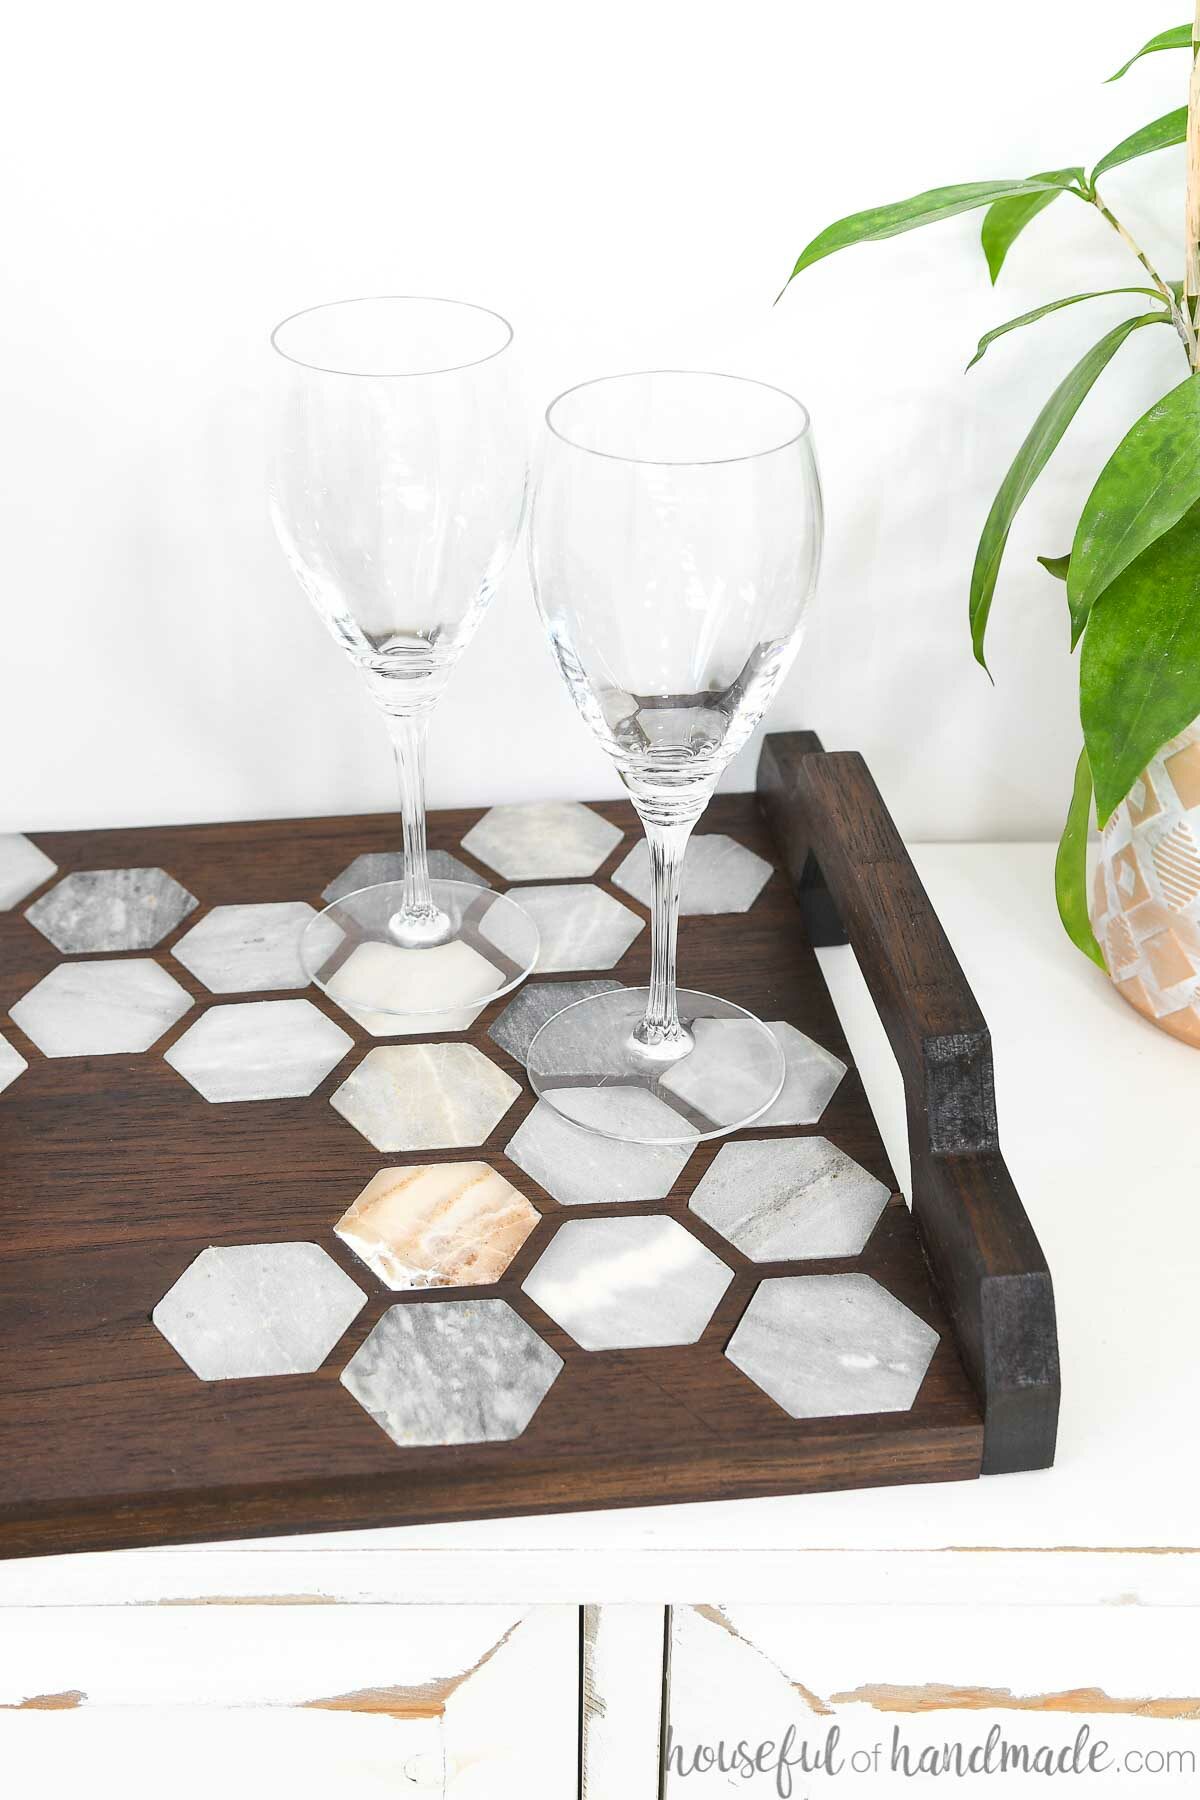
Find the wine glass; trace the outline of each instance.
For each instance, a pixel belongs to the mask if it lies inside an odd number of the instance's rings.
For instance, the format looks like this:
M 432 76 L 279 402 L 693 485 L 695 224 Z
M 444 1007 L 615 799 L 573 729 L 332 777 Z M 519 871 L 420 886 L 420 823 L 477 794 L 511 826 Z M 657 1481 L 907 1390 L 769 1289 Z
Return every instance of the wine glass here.
M 512 327 L 496 313 L 461 301 L 408 296 L 354 299 L 314 307 L 286 318 L 272 333 L 278 386 L 271 512 L 276 531 L 300 586 L 360 673 L 385 722 L 396 756 L 403 829 L 403 865 L 396 878 L 341 896 L 308 924 L 299 946 L 306 973 L 341 1005 L 379 1033 L 421 1028 L 465 1029 L 482 1004 L 519 984 L 537 959 L 538 929 L 518 904 L 468 880 L 430 879 L 426 841 L 424 767 L 428 718 L 490 601 L 521 529 L 528 478 L 526 436 L 512 369 Z
M 733 1002 L 675 987 L 680 872 L 688 839 L 722 772 L 758 723 L 799 646 L 802 619 L 815 584 L 822 537 L 821 495 L 808 414 L 793 396 L 760 382 L 714 373 L 659 371 L 596 379 L 561 394 L 547 410 L 543 465 L 531 511 L 530 556 L 535 596 L 563 676 L 584 719 L 616 764 L 646 831 L 653 886 L 650 987 L 610 991 L 569 1006 L 541 1026 L 529 1050 L 528 1071 L 535 1091 L 565 1116 L 602 1135 L 643 1143 L 680 1143 L 721 1135 L 750 1123 L 776 1099 L 784 1079 L 783 1054 L 770 1029 Z

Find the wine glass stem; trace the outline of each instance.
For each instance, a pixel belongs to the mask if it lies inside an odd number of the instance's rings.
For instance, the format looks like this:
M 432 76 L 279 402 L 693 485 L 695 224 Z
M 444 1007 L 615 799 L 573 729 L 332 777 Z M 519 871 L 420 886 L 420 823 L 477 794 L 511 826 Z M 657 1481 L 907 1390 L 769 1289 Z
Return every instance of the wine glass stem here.
M 450 920 L 435 904 L 431 895 L 426 842 L 425 767 L 428 714 L 424 712 L 400 716 L 388 715 L 387 722 L 395 756 L 403 827 L 404 871 L 401 906 L 389 921 L 389 929 L 396 942 L 406 947 L 423 947 L 444 941 L 450 930 Z
M 632 1035 L 644 1053 L 668 1062 L 688 1053 L 693 1045 L 692 1034 L 679 1022 L 676 992 L 676 954 L 682 865 L 694 820 L 664 824 L 643 820 L 651 863 L 651 971 L 648 1001 L 645 1016 Z

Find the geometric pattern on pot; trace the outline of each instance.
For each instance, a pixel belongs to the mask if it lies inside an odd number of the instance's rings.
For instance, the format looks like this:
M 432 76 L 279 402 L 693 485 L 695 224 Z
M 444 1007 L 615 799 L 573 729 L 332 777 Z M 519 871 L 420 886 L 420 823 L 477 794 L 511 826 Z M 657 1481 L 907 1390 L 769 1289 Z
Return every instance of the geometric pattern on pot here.
M 568 801 L 495 805 L 462 838 L 462 848 L 509 880 L 534 880 L 593 875 L 623 836 L 623 832 L 583 804 Z
M 28 909 L 25 916 L 61 953 L 70 954 L 152 949 L 199 904 L 195 898 L 162 868 L 127 869 L 78 872 L 66 876 Z
M 770 1262 L 853 1256 L 861 1252 L 888 1200 L 890 1189 L 822 1136 L 754 1140 L 723 1145 L 688 1202 L 691 1210 L 754 1262 Z
M 410 1447 L 512 1440 L 522 1433 L 563 1367 L 562 1360 L 507 1303 L 498 1299 L 420 1301 L 390 1307 L 340 1375 L 343 1386 L 398 1446 Z
M 30 894 L 50 876 L 57 872 L 57 865 L 22 833 L 0 833 L 0 910 L 9 910 Z
M 769 1026 L 785 1055 L 785 1077 L 783 1090 L 767 1111 L 754 1121 L 755 1126 L 785 1126 L 814 1124 L 818 1122 L 847 1071 L 846 1066 L 841 1060 L 788 1022 L 772 1022 Z
M 1163 747 L 1114 813 L 1104 831 L 1094 883 L 1093 925 L 1118 993 L 1145 1016 L 1184 1041 L 1200 1047 L 1200 722 L 1194 723 Z
M 939 1341 L 939 1335 L 873 1279 L 859 1273 L 768 1278 L 760 1283 L 725 1352 L 729 1360 L 793 1418 L 800 1419 L 910 1410 Z
M 402 881 L 404 876 L 404 858 L 402 852 L 360 853 L 322 892 L 321 897 L 328 905 L 366 886 Z M 432 849 L 427 852 L 429 874 L 433 879 L 463 881 L 484 887 L 490 886 L 487 880 L 451 854 L 443 850 Z
M 210 1380 L 315 1372 L 365 1304 L 367 1296 L 319 1246 L 305 1242 L 208 1247 L 195 1258 L 155 1308 L 152 1317 L 156 1327 L 198 1377 Z
M 213 993 L 229 993 L 306 988 L 310 979 L 300 963 L 299 940 L 306 925 L 316 916 L 312 907 L 304 902 L 216 905 L 174 945 L 173 956 Z M 338 934 L 332 932 L 331 947 Z
M 613 968 L 644 929 L 644 922 L 616 899 L 594 885 L 582 883 L 523 887 L 510 890 L 510 895 L 534 920 L 540 935 L 540 948 L 536 968 L 539 973 Z M 486 918 L 481 924 L 481 936 L 490 936 Z
M 353 1046 L 352 1038 L 305 999 L 235 1003 L 209 1008 L 164 1054 L 164 1059 L 210 1102 L 221 1103 L 303 1097 L 311 1093 Z
M 691 838 L 686 849 L 681 885 L 680 912 L 685 915 L 706 915 L 745 912 L 750 908 L 773 872 L 770 863 L 724 834 L 706 834 Z M 613 883 L 649 907 L 651 891 L 649 848 L 644 838 L 628 854 L 612 876 Z
M 422 1044 L 372 1048 L 330 1098 L 330 1104 L 380 1152 L 402 1152 L 482 1145 L 521 1091 L 519 1085 L 473 1046 L 464 1044 Z
M 691 1146 L 643 1144 L 601 1136 L 566 1119 L 546 1101 L 540 1098 L 505 1148 L 505 1155 L 561 1204 L 567 1206 L 624 1203 L 666 1198 L 693 1152 Z M 607 1111 L 594 1115 L 594 1123 L 619 1128 L 624 1115 L 630 1128 L 657 1126 L 661 1115 L 673 1120 L 683 1133 L 688 1126 L 646 1090 L 619 1088 L 567 1090 L 573 1102 L 587 1106 L 593 1098 L 612 1103 Z
M 696 1343 L 733 1278 L 732 1271 L 678 1222 L 664 1215 L 569 1220 L 562 1225 L 524 1282 L 523 1291 L 586 1351 L 653 1347 Z
M 52 970 L 10 1009 L 10 1017 L 47 1057 L 144 1052 L 193 1005 L 191 997 L 164 969 L 148 958 L 126 960 L 62 963 Z
M 391 1290 L 485 1284 L 498 1280 L 539 1221 L 539 1213 L 503 1176 L 482 1162 L 454 1162 L 384 1169 L 374 1176 L 333 1229 Z

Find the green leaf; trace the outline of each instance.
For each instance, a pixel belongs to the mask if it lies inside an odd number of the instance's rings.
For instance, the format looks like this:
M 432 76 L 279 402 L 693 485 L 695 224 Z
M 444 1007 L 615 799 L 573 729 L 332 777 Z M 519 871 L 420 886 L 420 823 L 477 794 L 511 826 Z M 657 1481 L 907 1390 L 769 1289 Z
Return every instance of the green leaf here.
M 1166 319 L 1166 313 L 1155 312 L 1122 321 L 1093 346 L 1062 381 L 1042 409 L 1006 475 L 987 518 L 978 547 L 971 580 L 970 619 L 976 659 L 986 668 L 982 646 L 1000 564 L 1015 515 L 1065 432 L 1087 393 L 1125 339 L 1139 327 Z
M 1108 83 L 1120 79 L 1142 57 L 1155 52 L 1181 48 L 1191 48 L 1192 40 L 1192 28 L 1189 23 L 1178 27 L 1169 29 L 1152 38 L 1113 75 L 1107 78 Z
M 832 224 L 811 241 L 799 257 L 788 281 L 821 259 L 851 245 L 881 240 L 1015 195 L 1059 190 L 1059 184 L 1042 180 L 1028 179 L 966 183 L 925 192 L 905 200 L 851 215 Z
M 1099 821 L 1102 827 L 1157 752 L 1200 713 L 1200 503 L 1138 556 L 1108 587 L 1091 613 L 1081 652 L 1080 701 L 1085 741 L 1094 782 Z
M 1160 298 L 1157 290 L 1143 287 L 1125 287 L 1080 294 L 1045 304 L 990 330 L 980 339 L 976 353 L 966 366 L 968 370 L 982 358 L 990 344 L 1009 332 L 1036 322 L 1048 314 L 1087 300 L 1124 294 L 1147 295 L 1155 300 Z
M 1055 887 L 1059 916 L 1070 940 L 1104 971 L 1106 964 L 1090 922 L 1087 900 L 1087 841 L 1093 793 L 1091 772 L 1085 748 L 1078 759 L 1071 799 L 1055 862 Z
M 1082 181 L 1084 173 L 1082 167 L 1049 172 L 1033 177 L 1034 181 L 1054 184 L 1050 188 L 995 201 L 987 209 L 981 227 L 981 241 L 993 285 L 997 279 L 1008 251 L 1020 232 L 1066 188 L 1075 181 Z
M 1187 123 L 1187 106 L 1182 106 L 1137 131 L 1109 151 L 1094 167 L 1091 177 L 1092 184 L 1105 172 L 1130 161 L 1167 147 L 1185 143 Z
M 1136 421 L 1105 465 L 1085 504 L 1073 542 L 1068 590 L 1074 645 L 1083 631 L 1094 603 L 1116 577 L 1153 542 L 1171 529 L 1200 498 L 1200 375 L 1191 375 Z
M 1038 556 L 1037 561 L 1049 573 L 1057 579 L 1065 582 L 1068 577 L 1070 558 L 1069 554 L 1057 557 Z

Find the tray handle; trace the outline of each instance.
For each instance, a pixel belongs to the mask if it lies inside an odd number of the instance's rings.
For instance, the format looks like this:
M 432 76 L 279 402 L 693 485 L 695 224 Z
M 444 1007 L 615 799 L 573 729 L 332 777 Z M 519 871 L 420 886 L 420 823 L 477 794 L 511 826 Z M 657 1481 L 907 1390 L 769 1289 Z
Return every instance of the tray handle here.
M 1061 1391 L 1053 1287 L 1045 1257 L 999 1150 L 990 1033 L 969 985 L 863 758 L 855 752 L 826 753 L 812 732 L 768 734 L 758 763 L 757 790 L 815 945 L 850 942 L 904 1078 L 912 1169 L 912 1208 L 917 1230 L 984 1414 L 984 1474 L 1050 1467 L 1054 1456 Z

